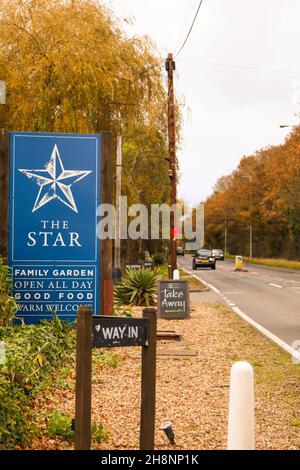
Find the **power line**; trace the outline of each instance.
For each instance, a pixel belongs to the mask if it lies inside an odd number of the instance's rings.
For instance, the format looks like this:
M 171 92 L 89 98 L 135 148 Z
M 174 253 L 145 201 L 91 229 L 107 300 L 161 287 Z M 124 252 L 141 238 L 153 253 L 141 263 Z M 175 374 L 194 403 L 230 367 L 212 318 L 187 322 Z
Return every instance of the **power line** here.
M 200 0 L 198 7 L 192 22 L 191 26 L 183 43 L 181 47 L 177 53 L 174 58 L 177 58 L 178 56 L 181 52 L 185 46 L 193 29 L 195 23 L 199 13 L 201 7 L 203 3 L 203 0 Z
M 205 66 L 220 67 L 238 69 L 251 70 L 263 72 L 279 73 L 283 73 L 293 75 L 297 75 L 300 73 L 300 69 L 292 71 L 290 70 L 277 69 L 262 67 L 248 65 L 230 64 L 214 62 L 206 62 L 199 58 L 200 59 L 179 59 L 180 61 L 185 62 L 194 63 L 198 63 Z
M 180 32 L 176 43 L 176 47 L 173 49 L 177 50 L 179 47 L 182 41 L 183 37 L 185 37 L 185 33 L 191 20 L 193 16 L 193 12 L 195 11 L 196 4 L 199 2 L 196 0 L 190 0 L 189 3 L 189 4 L 185 18 L 184 22 L 180 30 Z

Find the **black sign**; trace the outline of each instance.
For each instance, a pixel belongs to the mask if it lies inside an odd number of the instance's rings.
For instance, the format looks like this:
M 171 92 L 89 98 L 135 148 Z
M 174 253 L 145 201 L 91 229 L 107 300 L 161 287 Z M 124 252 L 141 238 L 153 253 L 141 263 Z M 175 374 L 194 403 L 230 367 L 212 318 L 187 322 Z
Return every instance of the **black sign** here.
M 128 264 L 130 263 L 126 264 L 126 269 L 140 270 L 142 269 L 142 265 L 138 263 L 132 264 Z
M 144 262 L 144 268 L 147 269 L 152 269 L 153 265 L 152 262 Z
M 190 314 L 189 290 L 189 286 L 187 281 L 158 281 L 158 315 L 160 318 L 171 319 L 182 319 L 189 318 Z
M 99 348 L 125 347 L 132 346 L 148 346 L 148 326 L 147 319 L 137 318 L 118 317 L 98 316 L 93 316 L 93 339 L 92 348 Z

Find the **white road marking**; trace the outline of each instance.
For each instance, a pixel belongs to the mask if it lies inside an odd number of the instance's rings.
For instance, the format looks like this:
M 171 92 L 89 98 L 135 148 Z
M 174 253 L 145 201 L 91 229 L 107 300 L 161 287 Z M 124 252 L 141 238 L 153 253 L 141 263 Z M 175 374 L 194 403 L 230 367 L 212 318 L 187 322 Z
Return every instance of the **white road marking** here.
M 240 309 L 232 304 L 231 309 L 244 320 L 251 325 L 263 335 L 285 351 L 293 357 L 296 360 L 300 362 L 300 353 L 295 349 L 277 336 L 272 333 L 247 315 Z M 215 287 L 209 284 L 199 277 L 194 274 L 194 276 L 214 291 L 220 295 L 220 297 L 227 301 L 228 299 Z M 182 268 L 186 273 L 190 274 L 190 272 L 183 268 Z M 283 286 L 277 286 L 275 283 L 275 287 L 281 288 L 282 290 Z M 296 292 L 299 294 L 300 292 Z
M 271 283 L 269 285 L 276 288 L 282 289 L 283 287 L 283 286 Z
M 201 278 L 194 274 L 193 273 L 193 277 L 194 277 L 199 280 L 206 286 L 215 292 L 215 293 L 220 294 L 220 291 L 216 288 L 210 284 L 205 281 Z
M 193 277 L 200 281 L 207 287 L 214 291 L 215 293 L 220 294 L 220 291 L 216 288 L 199 277 L 197 275 L 193 274 Z M 183 271 L 184 271 L 189 274 L 192 274 L 191 271 L 189 271 L 183 267 L 179 265 Z
M 289 354 L 296 360 L 300 362 L 300 353 L 284 341 L 275 335 L 258 323 L 252 319 L 236 306 L 232 306 L 231 309 L 244 320 L 251 325 L 267 338 L 272 341 L 284 350 Z M 227 300 L 225 296 L 217 289 L 213 286 L 207 283 L 197 276 L 193 275 L 196 277 L 202 282 L 216 292 L 219 293 L 220 297 Z M 186 272 L 190 274 L 186 269 L 182 268 Z M 281 286 L 275 286 L 277 287 L 284 288 Z
M 255 328 L 261 333 L 276 344 L 283 349 L 294 358 L 299 361 L 300 357 L 300 353 L 292 347 L 272 333 L 261 325 L 256 322 L 243 312 L 237 307 L 232 308 L 232 310 L 236 313 Z

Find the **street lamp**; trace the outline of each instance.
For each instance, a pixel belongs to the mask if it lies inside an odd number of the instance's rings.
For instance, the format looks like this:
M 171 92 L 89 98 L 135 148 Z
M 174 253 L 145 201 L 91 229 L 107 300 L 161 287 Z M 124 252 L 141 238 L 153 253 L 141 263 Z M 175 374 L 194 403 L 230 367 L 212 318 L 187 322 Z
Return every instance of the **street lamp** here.
M 225 238 L 224 242 L 225 246 L 224 247 L 224 253 L 226 259 L 227 256 L 227 252 L 228 246 L 227 248 L 228 242 L 228 218 L 226 214 L 225 219 L 225 229 L 224 238 Z
M 250 254 L 249 258 L 251 262 L 252 261 L 253 255 L 253 236 L 252 217 L 252 176 L 250 175 L 241 175 L 242 178 L 246 178 L 249 179 L 250 185 L 250 226 L 249 230 L 250 242 Z

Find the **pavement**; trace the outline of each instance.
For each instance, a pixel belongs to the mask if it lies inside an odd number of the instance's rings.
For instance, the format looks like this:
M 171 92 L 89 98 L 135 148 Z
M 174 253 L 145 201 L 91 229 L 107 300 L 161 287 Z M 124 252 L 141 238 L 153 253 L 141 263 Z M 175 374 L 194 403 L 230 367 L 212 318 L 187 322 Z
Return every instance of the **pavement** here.
M 205 294 L 198 294 L 197 301 L 223 301 L 234 310 L 238 309 L 264 328 L 284 342 L 291 346 L 296 341 L 300 341 L 300 272 L 287 269 L 263 267 L 256 265 L 245 265 L 246 272 L 234 272 L 235 266 L 232 260 L 217 262 L 216 271 L 204 268 L 196 271 L 192 271 L 192 259 L 190 255 L 178 259 L 179 264 L 185 269 L 207 283 L 212 291 L 210 297 L 205 298 Z

